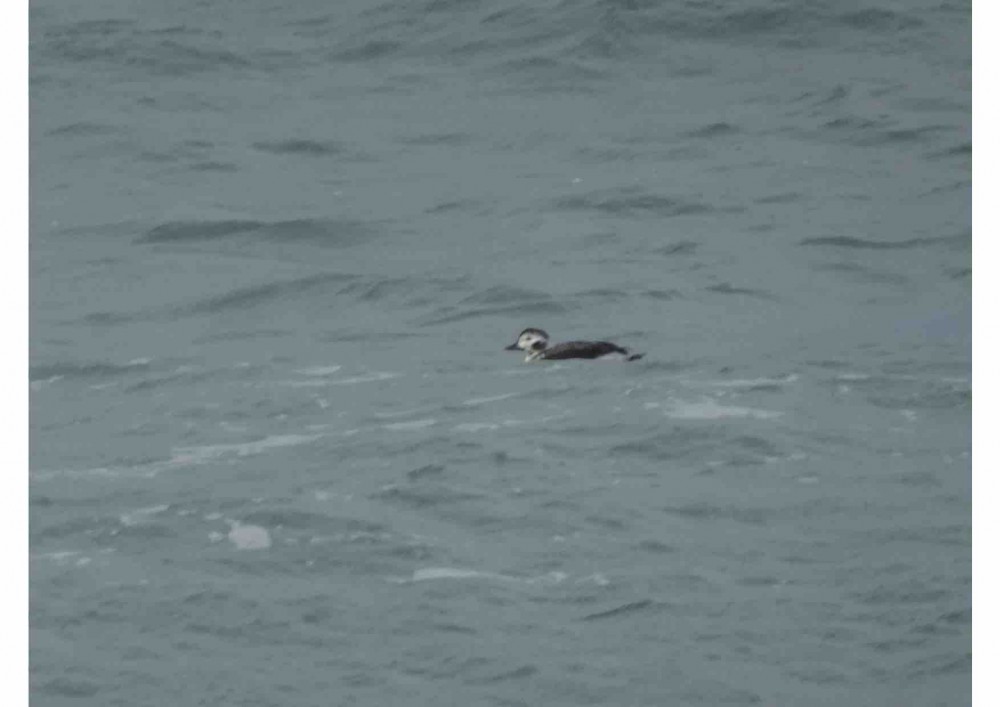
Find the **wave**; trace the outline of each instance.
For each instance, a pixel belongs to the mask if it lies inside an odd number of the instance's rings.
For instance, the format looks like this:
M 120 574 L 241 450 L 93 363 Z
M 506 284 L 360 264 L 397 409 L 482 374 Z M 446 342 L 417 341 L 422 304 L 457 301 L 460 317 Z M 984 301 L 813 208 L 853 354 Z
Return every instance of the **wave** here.
M 244 234 L 256 232 L 264 226 L 263 222 L 248 220 L 225 220 L 223 221 L 175 221 L 157 226 L 149 230 L 139 238 L 139 242 L 148 243 L 162 243 L 211 240 L 238 234 Z
M 711 139 L 735 134 L 739 132 L 738 128 L 730 123 L 724 122 L 715 122 L 693 130 L 682 133 L 684 137 L 699 139 Z
M 341 285 L 344 281 L 357 277 L 338 273 L 327 273 L 273 283 L 241 287 L 222 294 L 203 298 L 173 309 L 172 312 L 178 314 L 214 314 L 239 309 L 247 309 L 298 294 L 324 290 Z
M 691 255 L 698 249 L 698 245 L 695 241 L 682 240 L 662 246 L 653 250 L 655 253 L 666 256 L 672 256 Z
M 785 192 L 762 197 L 755 199 L 755 203 L 762 204 L 777 204 L 794 203 L 803 199 L 804 197 L 803 193 L 791 191 L 793 192 Z
M 310 241 L 321 245 L 339 247 L 357 245 L 368 241 L 377 236 L 380 232 L 369 223 L 354 220 L 314 218 L 271 221 L 249 220 L 219 220 L 172 221 L 153 227 L 137 239 L 137 243 L 150 244 L 181 243 L 196 243 L 240 236 L 253 236 L 261 239 L 284 242 L 293 241 Z
M 690 402 L 674 405 L 663 412 L 669 418 L 688 420 L 716 420 L 730 418 L 744 418 L 766 420 L 780 418 L 784 413 L 777 411 L 730 405 L 722 405 L 710 399 L 706 399 L 700 402 Z
M 749 525 L 764 525 L 771 514 L 768 510 L 710 503 L 691 503 L 683 505 L 667 507 L 663 509 L 666 513 L 690 519 L 712 521 L 720 519 L 726 519 Z
M 585 194 L 559 197 L 553 200 L 552 204 L 556 209 L 569 210 L 594 211 L 610 216 L 621 216 L 663 218 L 710 213 L 715 210 L 712 206 L 698 202 L 653 193 L 639 187 L 626 187 L 615 189 L 596 191 Z
M 124 374 L 149 369 L 151 361 L 147 359 L 135 359 L 129 362 L 122 364 L 98 361 L 94 362 L 61 362 L 29 366 L 29 380 L 33 382 L 57 379 L 93 379 L 112 378 Z
M 663 605 L 646 599 L 629 603 L 604 611 L 588 614 L 582 617 L 582 621 L 591 621 L 604 620 L 639 613 L 644 613 Z
M 800 241 L 798 245 L 831 247 L 849 249 L 886 250 L 901 250 L 918 248 L 943 246 L 952 247 L 958 245 L 968 248 L 971 244 L 971 239 L 969 235 L 962 234 L 954 236 L 920 237 L 896 241 L 880 241 L 847 236 L 837 236 L 806 238 Z
M 564 314 L 570 309 L 545 292 L 507 285 L 498 285 L 493 287 L 489 287 L 462 298 L 457 304 L 439 307 L 436 313 L 420 320 L 420 326 L 433 326 L 458 322 L 481 317 L 503 317 L 524 319 L 532 317 Z
M 149 28 L 134 20 L 96 20 L 58 24 L 50 22 L 39 32 L 38 51 L 46 60 L 58 63 L 93 63 L 127 72 L 170 77 L 191 76 L 225 69 L 231 71 L 277 70 L 293 64 L 294 53 L 259 47 L 253 44 L 236 47 L 221 41 L 222 32 L 190 24 Z
M 438 215 L 458 213 L 463 213 L 479 215 L 488 215 L 493 212 L 493 208 L 487 200 L 475 199 L 465 198 L 467 199 L 447 199 L 425 209 L 424 214 Z
M 337 292 L 340 297 L 349 296 L 360 302 L 375 302 L 394 301 L 399 304 L 420 305 L 439 299 L 445 293 L 464 290 L 468 285 L 468 277 L 446 278 L 422 276 L 418 277 L 408 276 L 406 277 L 383 277 L 358 279 Z
M 455 307 L 443 308 L 440 314 L 424 318 L 419 322 L 419 326 L 434 326 L 459 322 L 484 317 L 498 317 L 525 320 L 532 317 L 561 315 L 570 311 L 570 307 L 551 301 L 539 301 L 520 303 L 505 306 L 479 307 L 462 311 L 447 313 Z
M 279 155 L 285 155 L 315 157 L 337 157 L 349 161 L 371 161 L 370 157 L 336 141 L 295 138 L 281 140 L 269 141 L 260 141 L 253 143 L 253 147 L 262 152 Z
M 399 138 L 398 142 L 405 145 L 416 146 L 427 146 L 431 147 L 446 146 L 461 146 L 471 144 L 476 140 L 473 134 L 465 132 L 432 132 Z
M 569 577 L 565 574 L 560 572 L 551 572 L 546 574 L 534 576 L 518 576 L 493 572 L 449 567 L 428 567 L 415 570 L 410 578 L 390 580 L 398 583 L 449 580 L 481 579 L 533 585 L 537 584 L 546 585 L 556 585 L 562 583 Z M 595 577 L 588 578 L 598 584 L 600 580 Z
M 857 116 L 843 116 L 826 121 L 818 129 L 801 131 L 808 137 L 861 147 L 874 147 L 912 143 L 919 143 L 951 130 L 947 125 L 930 125 L 910 127 L 898 127 L 896 119 L 881 117 L 874 119 Z
M 373 382 L 379 382 L 400 377 L 403 374 L 383 371 L 375 372 L 341 378 L 313 377 L 305 380 L 279 381 L 277 385 L 293 388 L 320 388 L 332 386 L 347 386 Z
M 777 299 L 775 295 L 765 290 L 736 287 L 728 283 L 722 283 L 711 286 L 705 288 L 706 291 L 728 295 L 737 295 L 754 297 L 762 299 L 771 300 Z
M 870 32 L 892 32 L 923 27 L 925 23 L 914 15 L 901 12 L 877 8 L 867 8 L 867 9 L 839 14 L 836 18 L 840 24 Z
M 46 131 L 46 135 L 52 137 L 57 137 L 66 136 L 70 137 L 93 136 L 101 136 L 119 134 L 125 132 L 121 127 L 99 122 L 85 121 L 80 121 L 71 123 Z
M 412 508 L 424 508 L 442 505 L 448 505 L 482 501 L 487 498 L 484 494 L 458 490 L 443 484 L 434 482 L 423 482 L 417 485 L 407 487 L 395 486 L 389 486 L 378 492 L 369 496 L 369 498 L 379 500 Z
M 459 302 L 460 305 L 472 305 L 505 304 L 514 301 L 527 302 L 552 301 L 552 296 L 543 291 L 504 285 L 497 285 L 480 291 L 466 297 Z

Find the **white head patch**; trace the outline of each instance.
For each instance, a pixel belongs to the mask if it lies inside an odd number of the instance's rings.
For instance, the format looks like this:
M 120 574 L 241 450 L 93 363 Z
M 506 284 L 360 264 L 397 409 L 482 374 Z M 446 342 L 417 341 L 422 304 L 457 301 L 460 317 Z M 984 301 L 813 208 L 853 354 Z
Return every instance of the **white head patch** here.
M 548 335 L 544 331 L 537 329 L 525 329 L 519 336 L 516 344 L 519 349 L 529 352 L 539 352 L 548 346 Z

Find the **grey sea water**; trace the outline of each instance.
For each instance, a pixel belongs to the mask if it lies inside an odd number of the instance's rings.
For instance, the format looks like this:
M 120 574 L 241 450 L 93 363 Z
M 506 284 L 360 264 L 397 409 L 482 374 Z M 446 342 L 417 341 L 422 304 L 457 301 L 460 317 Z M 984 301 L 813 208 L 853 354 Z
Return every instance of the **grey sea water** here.
M 752 0 L 231 1 L 33 0 L 31 7 L 31 677 L 33 705 L 54 705 L 967 705 L 970 699 L 970 3 L 957 0 Z M 503 348 L 526 326 L 545 327 L 555 339 L 606 338 L 647 354 L 632 365 L 572 361 L 529 366 Z

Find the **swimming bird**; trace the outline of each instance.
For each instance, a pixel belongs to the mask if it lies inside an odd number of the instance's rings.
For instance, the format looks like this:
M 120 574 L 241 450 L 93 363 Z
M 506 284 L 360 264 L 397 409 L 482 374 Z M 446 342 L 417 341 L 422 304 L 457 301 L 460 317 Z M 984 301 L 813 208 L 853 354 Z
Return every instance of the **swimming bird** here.
M 520 350 L 527 352 L 525 361 L 575 359 L 592 359 L 633 361 L 642 358 L 644 354 L 632 354 L 626 349 L 606 341 L 570 341 L 549 346 L 549 335 L 543 330 L 536 328 L 527 328 L 522 331 L 515 342 L 504 349 L 513 351 Z

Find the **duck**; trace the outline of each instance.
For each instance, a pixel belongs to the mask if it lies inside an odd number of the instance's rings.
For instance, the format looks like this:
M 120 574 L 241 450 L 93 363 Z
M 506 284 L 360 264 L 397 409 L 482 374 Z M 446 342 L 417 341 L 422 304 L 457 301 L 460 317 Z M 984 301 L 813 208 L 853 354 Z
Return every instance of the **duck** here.
M 515 342 L 504 348 L 509 351 L 526 351 L 525 361 L 578 359 L 635 361 L 640 359 L 645 355 L 641 353 L 634 354 L 627 349 L 607 341 L 585 341 L 579 340 L 560 343 L 549 346 L 550 338 L 547 332 L 539 328 L 529 327 L 520 332 Z

